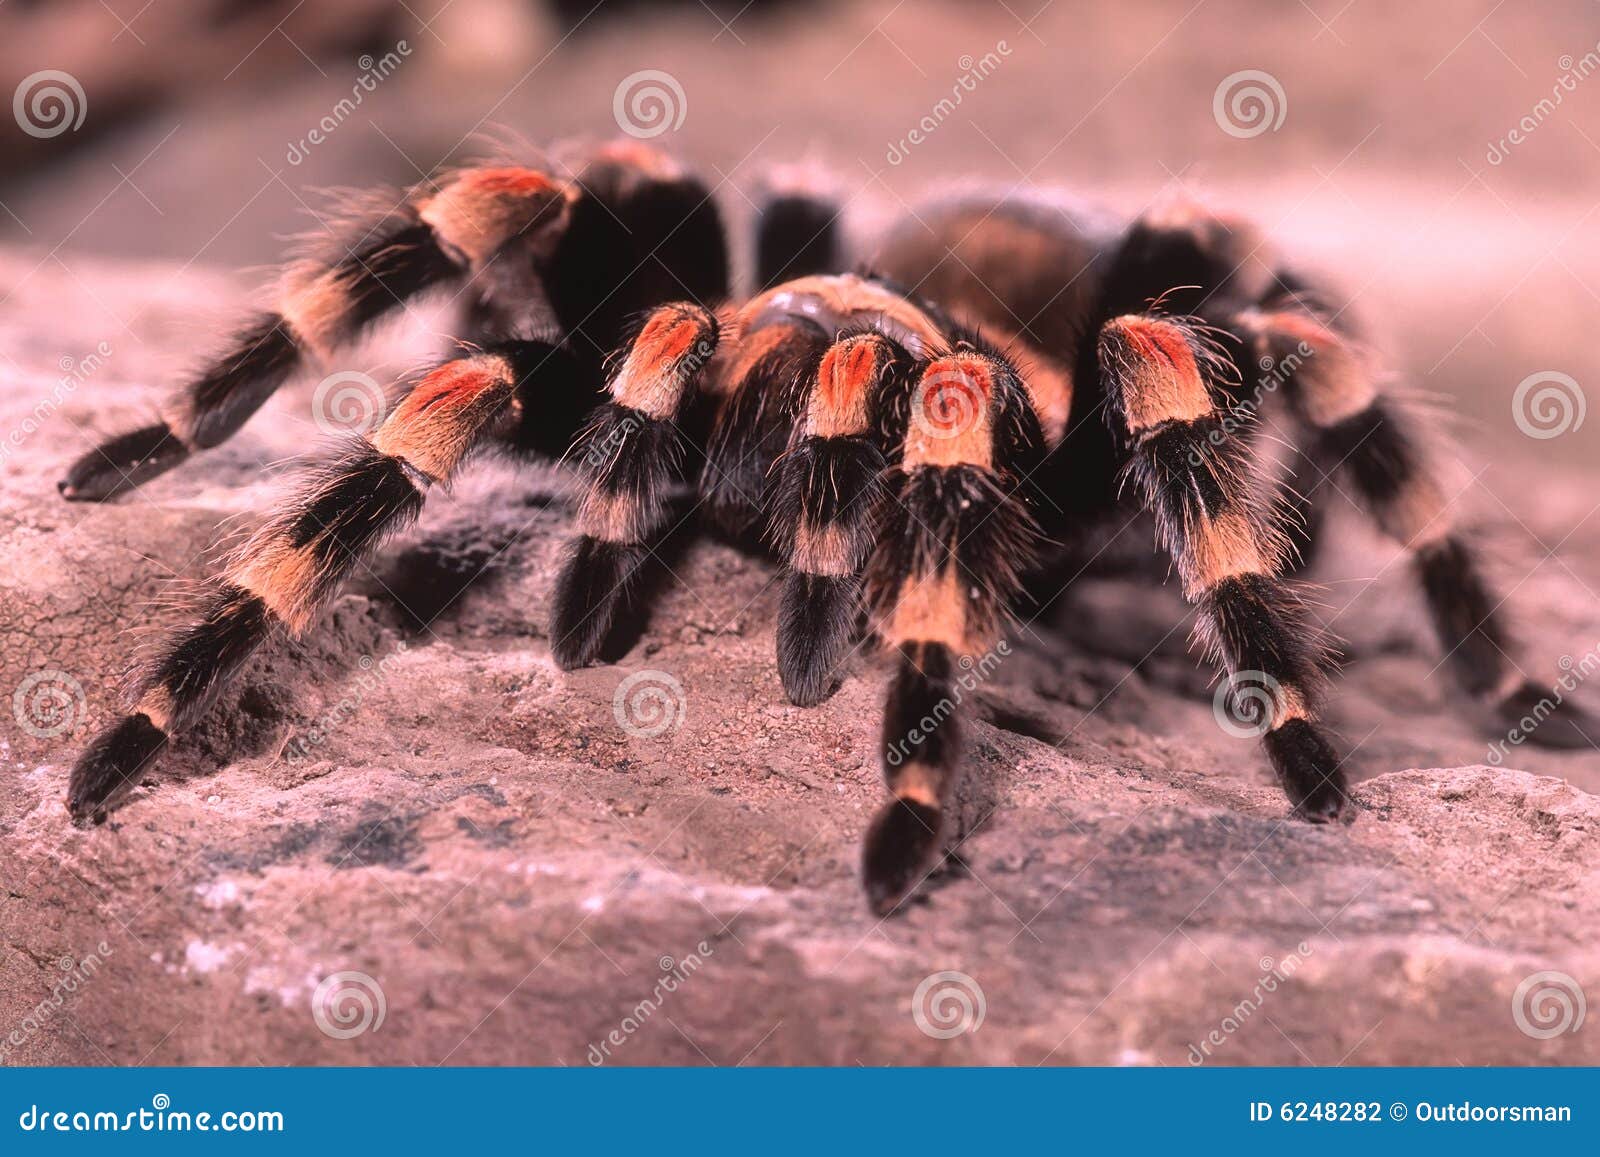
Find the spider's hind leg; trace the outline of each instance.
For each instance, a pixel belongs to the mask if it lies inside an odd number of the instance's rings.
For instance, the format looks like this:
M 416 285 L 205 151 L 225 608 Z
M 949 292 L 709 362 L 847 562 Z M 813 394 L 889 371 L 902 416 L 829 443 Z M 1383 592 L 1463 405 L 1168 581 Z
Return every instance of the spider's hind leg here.
M 1382 392 L 1369 366 L 1346 339 L 1309 314 L 1292 309 L 1241 314 L 1238 324 L 1256 345 L 1256 352 L 1289 369 L 1284 384 L 1299 424 L 1307 433 L 1311 452 L 1325 469 L 1340 471 L 1381 532 L 1408 551 L 1445 658 L 1459 686 L 1493 710 L 1498 726 L 1512 726 L 1550 693 L 1524 677 L 1511 657 L 1516 649 L 1502 605 L 1484 573 L 1477 546 L 1459 524 L 1434 457 L 1400 399 Z M 1568 699 L 1526 737 L 1533 743 L 1557 747 L 1588 747 L 1600 729 L 1589 713 Z

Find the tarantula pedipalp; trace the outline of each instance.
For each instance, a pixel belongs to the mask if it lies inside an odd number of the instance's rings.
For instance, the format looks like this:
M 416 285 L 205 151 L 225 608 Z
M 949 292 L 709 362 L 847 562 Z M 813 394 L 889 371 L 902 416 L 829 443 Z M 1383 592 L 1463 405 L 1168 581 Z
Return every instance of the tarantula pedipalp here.
M 703 184 L 651 150 L 606 146 L 569 176 L 530 168 L 467 169 L 381 217 L 332 261 L 299 270 L 277 312 L 256 319 L 231 351 L 190 382 L 159 424 L 110 441 L 74 464 L 61 488 L 70 499 L 106 498 L 227 437 L 309 355 L 324 354 L 398 301 L 441 283 L 468 281 L 476 290 L 468 334 L 481 349 L 423 375 L 376 430 L 312 472 L 299 493 L 248 540 L 198 609 L 141 671 L 132 712 L 95 738 L 74 769 L 67 803 L 78 822 L 100 820 L 174 734 L 195 722 L 254 649 L 276 629 L 307 630 L 353 568 L 481 447 L 496 446 L 554 459 L 573 449 L 584 492 L 553 602 L 552 653 L 566 669 L 596 660 L 686 486 L 725 529 L 763 532 L 786 567 L 775 639 L 780 677 L 791 700 L 812 705 L 829 695 L 862 622 L 898 655 L 883 722 L 882 759 L 891 797 L 867 831 L 862 876 L 873 908 L 892 912 L 939 862 L 960 749 L 957 678 L 1000 639 L 1011 604 L 1047 540 L 1070 540 L 1116 507 L 1123 476 L 1175 565 L 1209 654 L 1230 677 L 1252 672 L 1272 689 L 1253 707 L 1267 753 L 1298 815 L 1323 822 L 1347 810 L 1346 773 L 1316 719 L 1324 652 L 1285 568 L 1307 535 L 1261 494 L 1272 487 L 1243 416 L 1245 371 L 1263 356 L 1289 367 L 1283 386 L 1307 457 L 1343 471 L 1382 529 L 1410 550 L 1441 637 L 1465 686 L 1498 710 L 1518 713 L 1529 689 L 1506 656 L 1505 627 L 1424 451 L 1352 342 L 1298 277 L 1257 259 L 1259 239 L 1244 226 L 1190 208 L 1165 210 L 1113 229 L 1031 198 L 950 199 L 925 206 L 883 241 L 867 274 L 846 273 L 836 204 L 800 188 L 771 197 L 758 218 L 758 291 L 742 302 L 728 299 L 727 245 L 716 208 Z M 1567 732 L 1547 721 L 1538 738 L 1562 743 Z

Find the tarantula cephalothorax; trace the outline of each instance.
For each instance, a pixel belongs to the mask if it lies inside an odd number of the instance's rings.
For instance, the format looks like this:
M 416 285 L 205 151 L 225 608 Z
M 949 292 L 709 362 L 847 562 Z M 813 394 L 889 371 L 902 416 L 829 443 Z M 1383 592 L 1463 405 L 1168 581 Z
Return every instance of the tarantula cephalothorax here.
M 1325 654 L 1285 568 L 1309 545 L 1311 503 L 1294 497 L 1259 457 L 1244 386 L 1263 357 L 1278 365 L 1300 461 L 1342 471 L 1381 529 L 1409 550 L 1441 640 L 1463 685 L 1496 714 L 1520 715 L 1532 691 L 1509 660 L 1503 622 L 1427 456 L 1350 335 L 1303 280 L 1260 258 L 1262 239 L 1244 224 L 1178 205 L 1114 228 L 1039 197 L 951 197 L 922 207 L 885 237 L 865 274 L 848 274 L 837 205 L 804 187 L 771 194 L 758 216 L 755 295 L 731 302 L 724 228 L 706 187 L 665 157 L 632 143 L 599 148 L 566 174 L 531 168 L 466 169 L 353 229 L 333 256 L 292 270 L 277 312 L 261 315 L 178 395 L 159 423 L 109 441 L 74 464 L 61 488 L 69 499 L 105 499 L 228 437 L 309 356 L 325 355 L 407 297 L 448 282 L 472 287 L 468 335 L 479 348 L 420 377 L 377 429 L 312 471 L 299 494 L 248 539 L 185 625 L 139 670 L 131 712 L 95 738 L 72 772 L 68 804 L 78 822 L 99 821 L 175 733 L 195 722 L 254 649 L 278 627 L 306 631 L 355 566 L 484 445 L 558 459 L 572 447 L 584 490 L 553 605 L 552 652 L 564 669 L 595 661 L 687 483 L 721 527 L 764 533 L 786 567 L 775 640 L 782 685 L 796 704 L 825 699 L 863 621 L 898 657 L 882 726 L 889 799 L 866 833 L 863 878 L 873 908 L 891 912 L 940 861 L 960 745 L 954 680 L 997 642 L 1022 580 L 1049 541 L 1070 542 L 1115 508 L 1125 476 L 1197 609 L 1198 638 L 1230 678 L 1248 671 L 1273 689 L 1252 718 L 1297 814 L 1324 822 L 1348 808 L 1345 771 L 1316 719 Z M 1538 729 L 1544 742 L 1582 742 L 1571 718 Z

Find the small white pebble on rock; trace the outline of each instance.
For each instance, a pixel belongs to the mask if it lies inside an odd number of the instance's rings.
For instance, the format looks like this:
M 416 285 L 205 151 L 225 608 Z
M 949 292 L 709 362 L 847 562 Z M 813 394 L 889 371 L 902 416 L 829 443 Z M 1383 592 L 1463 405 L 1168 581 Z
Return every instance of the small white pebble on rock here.
M 186 945 L 184 965 L 185 970 L 200 973 L 208 973 L 216 971 L 224 965 L 235 949 L 228 946 L 217 946 L 200 940 L 192 940 Z

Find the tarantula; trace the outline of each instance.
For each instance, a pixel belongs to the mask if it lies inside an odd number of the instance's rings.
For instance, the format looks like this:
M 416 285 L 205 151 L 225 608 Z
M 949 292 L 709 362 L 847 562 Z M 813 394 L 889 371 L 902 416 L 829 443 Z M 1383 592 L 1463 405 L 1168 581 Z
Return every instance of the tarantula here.
M 1269 259 L 1254 229 L 1184 203 L 1115 225 L 1034 196 L 950 196 L 920 208 L 885 235 L 865 272 L 850 273 L 838 203 L 805 185 L 777 189 L 758 211 L 755 294 L 732 300 L 725 228 L 706 185 L 665 156 L 632 142 L 595 149 L 577 166 L 466 168 L 351 229 L 331 257 L 292 268 L 277 311 L 258 316 L 176 396 L 157 424 L 111 439 L 73 464 L 60 488 L 69 500 L 105 500 L 228 438 L 306 359 L 326 355 L 407 298 L 453 281 L 472 286 L 467 332 L 478 347 L 417 379 L 379 427 L 312 471 L 300 492 L 247 540 L 196 610 L 139 671 L 131 712 L 95 737 L 72 771 L 68 805 L 77 823 L 100 822 L 175 733 L 195 723 L 256 647 L 275 630 L 307 631 L 353 569 L 486 445 L 577 463 L 583 491 L 553 603 L 551 651 L 563 669 L 592 663 L 643 588 L 639 580 L 687 485 L 720 528 L 771 544 L 785 568 L 776 633 L 777 664 L 787 696 L 805 706 L 827 698 L 863 625 L 897 655 L 881 735 L 889 798 L 866 832 L 862 876 L 873 909 L 891 913 L 941 861 L 961 743 L 955 680 L 999 640 L 1022 582 L 1055 543 L 1073 542 L 1118 505 L 1122 480 L 1147 512 L 1197 614 L 1197 638 L 1230 679 L 1247 673 L 1272 689 L 1246 706 L 1296 815 L 1323 823 L 1350 809 L 1346 772 L 1317 719 L 1327 653 L 1287 571 L 1310 544 L 1311 506 L 1264 466 L 1245 385 L 1264 358 L 1279 367 L 1301 456 L 1342 474 L 1380 528 L 1409 551 L 1443 646 L 1461 683 L 1496 713 L 1515 718 L 1539 695 L 1513 667 L 1501 613 L 1407 416 L 1383 391 L 1363 349 L 1310 283 Z M 1573 719 L 1537 730 L 1543 742 L 1582 743 Z

